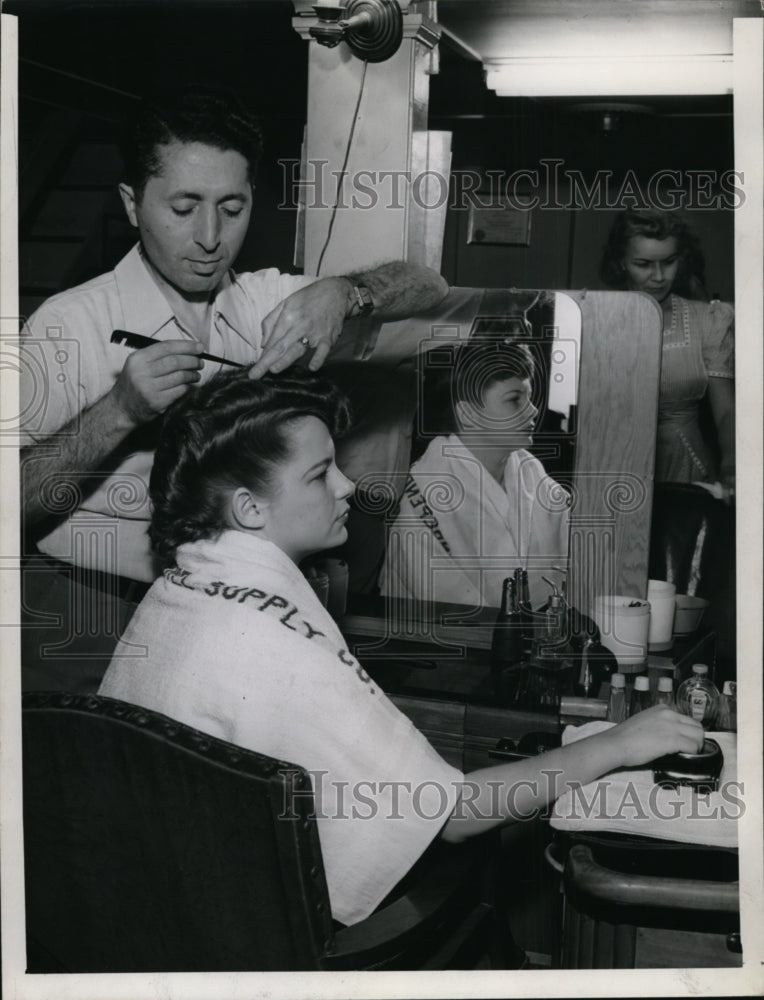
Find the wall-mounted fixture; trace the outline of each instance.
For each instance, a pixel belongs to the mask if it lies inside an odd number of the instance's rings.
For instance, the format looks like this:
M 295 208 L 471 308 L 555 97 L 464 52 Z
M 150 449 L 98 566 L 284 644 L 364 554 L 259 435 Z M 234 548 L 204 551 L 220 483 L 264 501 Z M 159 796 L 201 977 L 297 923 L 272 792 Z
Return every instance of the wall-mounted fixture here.
M 652 116 L 656 113 L 651 106 L 629 102 L 598 102 L 590 101 L 570 105 L 569 110 L 578 115 L 589 124 L 590 128 L 605 134 L 613 133 L 630 124 Z
M 313 8 L 319 20 L 318 24 L 310 28 L 310 35 L 323 45 L 333 48 L 344 40 L 356 57 L 372 62 L 381 62 L 391 57 L 398 49 L 402 40 L 403 28 L 402 12 L 397 0 L 348 0 L 343 4 L 327 2 L 314 4 Z

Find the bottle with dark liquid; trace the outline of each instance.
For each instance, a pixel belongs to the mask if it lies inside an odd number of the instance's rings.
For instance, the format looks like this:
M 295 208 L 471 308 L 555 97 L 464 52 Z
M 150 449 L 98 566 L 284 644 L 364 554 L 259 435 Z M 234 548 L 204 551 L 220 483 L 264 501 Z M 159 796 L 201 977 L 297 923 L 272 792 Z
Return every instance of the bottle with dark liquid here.
M 514 578 L 508 577 L 503 581 L 501 606 L 493 629 L 490 663 L 493 691 L 499 705 L 509 705 L 515 702 L 521 677 L 523 656 L 523 631 L 521 614 L 518 605 Z
M 533 611 L 530 600 L 528 574 L 522 567 L 517 567 L 514 574 L 516 599 L 521 619 L 522 633 L 522 647 L 523 659 L 527 662 L 531 657 L 533 653 L 534 626 Z

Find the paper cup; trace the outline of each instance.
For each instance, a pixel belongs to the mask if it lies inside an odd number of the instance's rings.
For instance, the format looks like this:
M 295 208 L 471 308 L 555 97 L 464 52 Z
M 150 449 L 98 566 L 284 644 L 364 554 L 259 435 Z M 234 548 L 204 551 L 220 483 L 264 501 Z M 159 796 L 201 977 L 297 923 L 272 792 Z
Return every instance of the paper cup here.
M 650 606 L 650 622 L 648 638 L 649 649 L 656 651 L 666 650 L 671 647 L 674 623 L 675 605 L 675 585 L 666 581 L 648 580 L 648 586 L 647 599 Z
M 709 606 L 709 600 L 689 595 L 676 595 L 675 602 L 676 608 L 674 618 L 674 634 L 679 636 L 691 633 L 699 627 L 705 611 Z
M 648 637 L 650 621 L 650 607 L 647 601 L 624 595 L 604 595 L 594 599 L 594 619 L 600 630 L 602 643 L 614 654 L 620 667 L 628 668 L 622 672 L 633 673 L 642 668 L 647 656 Z

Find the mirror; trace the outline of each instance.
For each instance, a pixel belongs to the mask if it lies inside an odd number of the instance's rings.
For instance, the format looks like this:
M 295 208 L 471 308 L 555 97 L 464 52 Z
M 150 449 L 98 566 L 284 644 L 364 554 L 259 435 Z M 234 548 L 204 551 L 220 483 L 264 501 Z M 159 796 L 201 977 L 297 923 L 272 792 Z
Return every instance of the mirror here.
M 388 644 L 391 639 L 423 644 L 418 652 L 413 646 L 409 658 L 433 659 L 432 643 L 453 660 L 453 687 L 439 662 L 437 689 L 466 693 L 464 647 L 488 649 L 500 592 L 482 607 L 435 603 L 423 596 L 411 601 L 380 594 L 379 579 L 400 497 L 406 493 L 410 464 L 439 431 L 427 417 L 425 386 L 436 373 L 449 372 L 462 346 L 499 338 L 527 344 L 543 377 L 533 380 L 539 412 L 531 450 L 549 476 L 568 493 L 568 602 L 590 615 L 596 595 L 616 592 L 645 598 L 661 349 L 661 314 L 654 300 L 645 294 L 626 292 L 521 292 L 510 290 L 454 288 L 436 313 L 369 329 L 365 349 L 366 363 L 351 365 L 357 394 L 366 405 L 366 417 L 352 436 L 338 447 L 338 461 L 358 482 L 349 542 L 339 554 L 349 562 L 351 599 L 342 629 L 363 641 L 354 648 L 362 656 L 401 658 L 400 645 Z M 505 564 L 485 545 L 472 562 L 486 561 L 498 581 Z M 446 506 L 464 485 L 454 476 L 434 501 Z M 560 562 L 549 557 L 541 575 Z M 560 585 L 561 573 L 548 577 Z M 430 567 L 437 566 L 430 546 Z M 417 685 L 425 672 L 417 670 Z M 518 563 L 510 558 L 509 571 Z
M 541 577 L 553 578 L 559 588 L 565 579 L 568 545 L 568 509 L 575 465 L 582 318 L 577 304 L 565 293 L 541 291 L 454 289 L 436 314 L 383 325 L 370 350 L 376 385 L 364 395 L 360 428 L 337 450 L 341 466 L 357 483 L 356 506 L 343 556 L 349 564 L 350 592 L 420 602 L 419 615 L 426 618 L 430 602 L 494 608 L 500 603 L 502 580 L 520 564 L 529 570 L 532 605 L 542 604 L 550 589 Z

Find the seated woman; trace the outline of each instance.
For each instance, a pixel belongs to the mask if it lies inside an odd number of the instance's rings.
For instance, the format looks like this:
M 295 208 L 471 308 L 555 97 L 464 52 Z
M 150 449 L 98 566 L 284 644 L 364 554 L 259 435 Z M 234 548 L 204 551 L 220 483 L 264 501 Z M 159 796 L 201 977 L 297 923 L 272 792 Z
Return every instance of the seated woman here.
M 527 345 L 497 339 L 468 341 L 458 351 L 439 411 L 444 434 L 433 439 L 420 459 L 412 465 L 390 536 L 380 579 L 381 592 L 395 597 L 473 605 L 499 606 L 503 580 L 519 564 L 528 570 L 531 605 L 541 606 L 550 591 L 542 579 L 553 567 L 566 566 L 568 547 L 568 493 L 545 473 L 543 465 L 529 451 L 538 410 L 531 401 L 534 372 L 533 357 Z
M 645 292 L 658 302 L 663 316 L 662 358 L 655 472 L 655 481 L 696 482 L 720 480 L 727 490 L 734 489 L 735 469 L 734 390 L 734 312 L 731 304 L 695 300 L 704 294 L 701 280 L 704 266 L 699 243 L 679 214 L 652 209 L 628 209 L 616 217 L 603 253 L 600 270 L 603 280 L 611 287 Z M 700 420 L 700 403 L 707 396 L 717 441 L 705 441 Z
M 641 713 L 622 725 L 534 759 L 476 771 L 467 778 L 444 761 L 352 657 L 340 632 L 297 566 L 307 554 L 342 544 L 352 485 L 335 466 L 333 436 L 347 426 L 347 409 L 336 388 L 309 374 L 249 379 L 246 372 L 217 378 L 190 390 L 168 410 L 151 477 L 151 544 L 170 564 L 144 598 L 118 646 L 98 692 L 159 712 L 230 742 L 305 767 L 313 780 L 318 830 L 334 919 L 349 925 L 368 916 L 438 836 L 452 843 L 540 808 L 566 784 L 548 780 L 557 771 L 568 780 L 586 782 L 615 767 L 641 763 L 667 751 L 697 750 L 704 736 L 700 723 L 665 709 Z

